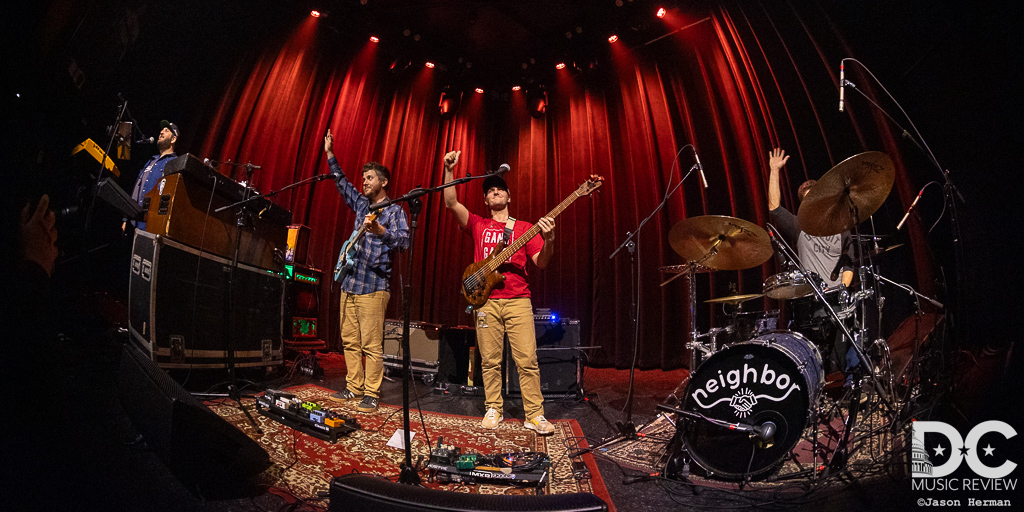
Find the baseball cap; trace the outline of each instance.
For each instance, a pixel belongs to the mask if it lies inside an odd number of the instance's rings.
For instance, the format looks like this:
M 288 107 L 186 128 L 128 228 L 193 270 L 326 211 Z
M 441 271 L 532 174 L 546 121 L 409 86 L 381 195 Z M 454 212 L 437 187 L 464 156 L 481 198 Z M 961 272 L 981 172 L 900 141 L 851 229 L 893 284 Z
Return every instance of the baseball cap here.
M 170 122 L 167 120 L 162 120 L 160 123 L 161 129 L 168 128 L 172 133 L 175 137 L 180 137 L 180 132 L 178 126 L 174 123 Z
M 483 193 L 486 195 L 490 188 L 496 187 L 504 190 L 509 193 L 507 182 L 500 176 L 496 175 L 489 175 L 483 182 Z

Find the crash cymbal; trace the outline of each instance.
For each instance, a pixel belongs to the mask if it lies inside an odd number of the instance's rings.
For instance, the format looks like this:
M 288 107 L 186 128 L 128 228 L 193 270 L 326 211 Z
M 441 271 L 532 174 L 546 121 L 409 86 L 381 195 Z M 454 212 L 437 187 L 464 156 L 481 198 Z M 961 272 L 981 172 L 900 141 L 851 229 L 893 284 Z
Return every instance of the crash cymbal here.
M 706 303 L 723 303 L 732 305 L 736 305 L 750 300 L 758 298 L 763 296 L 763 294 L 745 294 L 741 295 L 738 295 L 716 298 L 703 301 Z
M 687 260 L 716 270 L 742 270 L 762 264 L 772 256 L 773 250 L 767 232 L 758 225 L 734 217 L 709 215 L 684 219 L 673 226 L 669 234 L 669 242 L 673 249 Z
M 894 181 L 894 166 L 892 161 L 886 154 L 879 152 L 865 152 L 848 158 L 834 167 L 813 185 L 802 201 L 798 211 L 800 229 L 813 236 L 829 236 L 839 234 L 850 229 L 874 213 L 883 204 L 891 189 Z

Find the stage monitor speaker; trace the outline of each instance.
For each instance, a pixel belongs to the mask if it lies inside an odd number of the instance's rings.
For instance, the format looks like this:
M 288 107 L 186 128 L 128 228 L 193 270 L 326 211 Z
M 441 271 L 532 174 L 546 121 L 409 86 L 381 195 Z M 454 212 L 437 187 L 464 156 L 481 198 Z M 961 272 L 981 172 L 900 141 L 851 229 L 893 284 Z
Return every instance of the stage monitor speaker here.
M 412 512 L 435 511 L 458 512 L 480 511 L 559 512 L 595 512 L 608 510 L 607 504 L 597 496 L 587 493 L 557 494 L 540 496 L 528 495 L 497 495 L 475 494 L 440 490 L 391 482 L 384 478 L 361 474 L 347 474 L 336 478 L 331 481 L 329 511 L 334 512 L 368 510 L 386 512 Z
M 574 397 L 581 391 L 581 360 L 579 352 L 580 340 L 579 320 L 562 319 L 554 321 L 540 320 L 535 322 L 537 342 L 537 354 L 540 371 L 541 391 L 545 398 Z M 505 355 L 505 367 L 504 391 L 506 397 L 521 397 L 519 375 L 509 347 L 506 342 Z
M 126 413 L 139 433 L 176 477 L 191 491 L 204 497 L 222 499 L 248 496 L 252 485 L 251 479 L 271 465 L 269 455 L 259 444 L 220 417 L 178 384 L 152 361 L 132 346 L 128 345 L 122 350 L 117 381 L 118 397 Z

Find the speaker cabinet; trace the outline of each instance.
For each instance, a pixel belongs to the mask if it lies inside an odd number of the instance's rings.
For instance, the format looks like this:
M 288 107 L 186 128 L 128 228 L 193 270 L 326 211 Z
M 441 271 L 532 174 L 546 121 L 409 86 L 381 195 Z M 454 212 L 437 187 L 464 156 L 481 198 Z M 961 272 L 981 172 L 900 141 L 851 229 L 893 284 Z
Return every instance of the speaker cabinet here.
M 563 319 L 557 321 L 539 320 L 535 322 L 537 341 L 537 354 L 540 371 L 541 392 L 547 398 L 576 396 L 581 391 L 581 360 L 579 356 L 580 336 L 579 321 Z M 506 342 L 505 351 L 505 367 L 504 394 L 509 397 L 521 397 L 519 375 L 510 349 Z
M 282 317 L 284 278 L 280 274 L 240 264 L 235 272 L 234 307 L 229 309 L 227 301 L 230 261 L 149 232 L 136 231 L 131 266 L 129 297 L 129 328 L 132 341 L 162 368 L 221 368 L 227 365 L 227 326 L 233 321 L 234 331 L 231 338 L 235 367 L 250 367 L 283 364 Z
M 441 325 L 418 322 L 410 322 L 410 352 L 411 366 L 414 372 L 437 373 L 439 364 L 439 345 L 441 337 Z M 398 368 L 403 368 L 403 357 L 401 346 L 404 325 L 402 320 L 384 320 L 383 358 L 385 367 Z
M 496 495 L 474 494 L 440 490 L 391 482 L 385 478 L 359 474 L 348 474 L 334 478 L 331 483 L 329 508 L 330 512 L 357 511 L 406 512 L 441 511 L 456 512 L 482 511 L 559 512 L 596 512 L 608 510 L 607 504 L 596 495 L 585 493 L 559 494 L 541 496 L 527 495 Z
M 269 455 L 258 443 L 224 420 L 181 387 L 147 357 L 131 346 L 125 346 L 121 355 L 117 380 L 118 397 L 125 411 L 135 427 L 164 463 L 186 487 L 200 495 L 212 498 L 243 497 L 250 489 L 251 479 L 270 465 Z

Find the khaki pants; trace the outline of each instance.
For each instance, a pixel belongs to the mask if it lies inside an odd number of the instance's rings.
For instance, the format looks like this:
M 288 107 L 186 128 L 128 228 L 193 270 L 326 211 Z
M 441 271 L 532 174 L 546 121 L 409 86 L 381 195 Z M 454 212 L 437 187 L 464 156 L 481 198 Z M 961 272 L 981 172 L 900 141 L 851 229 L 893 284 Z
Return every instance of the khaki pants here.
M 379 398 L 381 385 L 383 378 L 383 327 L 385 311 L 390 298 L 390 293 L 386 291 L 379 291 L 360 295 L 341 292 L 340 314 L 341 336 L 347 370 L 347 389 L 357 395 L 367 395 Z M 365 355 L 365 373 L 363 367 L 363 359 Z
M 501 363 L 504 343 L 504 334 L 508 334 L 511 352 L 517 367 L 526 419 L 531 419 L 544 413 L 536 346 L 535 326 L 532 305 L 528 297 L 507 299 L 491 299 L 475 312 L 477 345 L 481 356 L 482 375 L 485 391 L 485 404 L 487 408 L 494 408 L 500 412 L 503 411 Z

